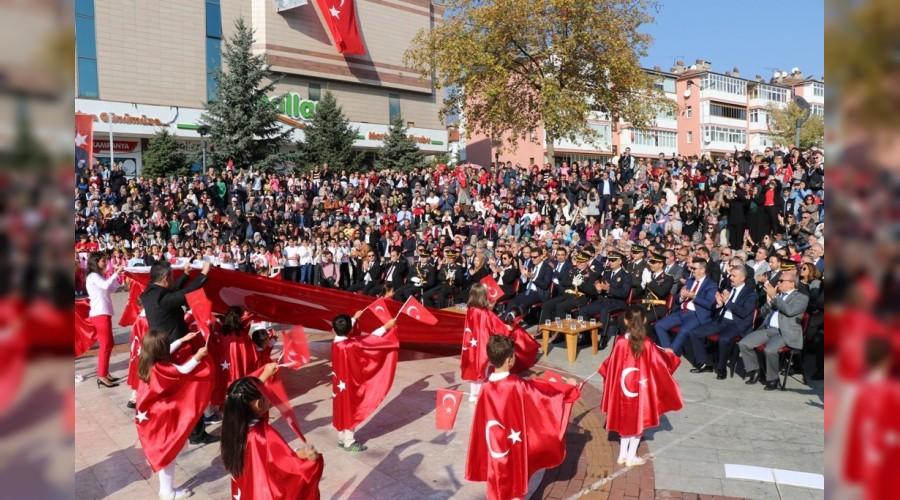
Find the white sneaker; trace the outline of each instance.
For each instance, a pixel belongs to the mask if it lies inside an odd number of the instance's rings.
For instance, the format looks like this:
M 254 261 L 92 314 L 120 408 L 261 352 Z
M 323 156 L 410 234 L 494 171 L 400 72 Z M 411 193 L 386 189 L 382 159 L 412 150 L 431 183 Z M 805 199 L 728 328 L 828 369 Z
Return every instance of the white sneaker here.
M 171 500 L 177 500 L 186 498 L 190 497 L 194 493 L 190 490 L 184 489 L 174 489 L 172 493 L 166 494 L 160 493 L 159 496 L 160 499 Z
M 626 459 L 623 457 L 619 457 L 617 460 L 617 464 L 619 465 L 623 465 L 626 463 Z
M 627 467 L 631 467 L 643 465 L 646 463 L 646 459 L 640 457 L 636 457 L 633 459 L 626 459 L 625 463 Z
M 471 403 L 476 403 L 477 401 L 477 396 L 475 395 L 470 395 L 468 399 L 468 402 Z

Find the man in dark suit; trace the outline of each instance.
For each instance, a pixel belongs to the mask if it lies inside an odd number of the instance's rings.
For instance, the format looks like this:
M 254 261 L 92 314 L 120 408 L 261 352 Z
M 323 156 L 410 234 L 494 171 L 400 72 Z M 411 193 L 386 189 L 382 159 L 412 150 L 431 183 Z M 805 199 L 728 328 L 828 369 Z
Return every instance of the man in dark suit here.
M 372 247 L 365 256 L 359 270 L 359 276 L 358 281 L 350 286 L 346 291 L 353 292 L 361 291 L 368 295 L 369 290 L 374 286 L 378 284 L 381 274 L 381 267 L 378 261 L 376 251 Z
M 726 364 L 732 350 L 735 339 L 745 334 L 752 326 L 752 319 L 756 304 L 756 295 L 752 280 L 748 281 L 748 274 L 747 269 L 743 264 L 729 268 L 731 289 L 716 294 L 716 304 L 718 309 L 713 320 L 698 327 L 690 332 L 690 338 L 694 354 L 695 368 L 691 369 L 691 373 L 698 373 L 715 371 L 719 380 L 724 380 L 726 376 Z M 717 362 L 715 368 L 709 363 L 705 343 L 705 338 L 719 333 Z
M 607 209 L 611 207 L 612 201 L 618 194 L 618 188 L 615 182 L 610 177 L 608 171 L 604 169 L 602 173 L 601 178 L 596 181 L 599 198 L 599 212 L 601 215 L 605 213 Z
M 706 276 L 707 263 L 703 258 L 695 257 L 692 261 L 691 268 L 694 276 L 686 282 L 680 294 L 680 299 L 676 310 L 657 322 L 654 328 L 656 334 L 662 348 L 671 348 L 676 355 L 681 355 L 683 345 L 689 337 L 689 333 L 698 326 L 709 321 L 712 308 L 715 303 L 716 283 Z M 670 332 L 676 325 L 681 329 L 673 339 Z
M 551 297 L 558 297 L 564 290 L 571 287 L 571 281 L 574 276 L 573 270 L 573 266 L 569 259 L 568 251 L 565 248 L 561 247 L 556 250 L 556 261 L 554 264 L 551 280 L 553 284 L 551 288 Z
M 768 283 L 764 284 L 766 295 L 766 303 L 759 312 L 765 318 L 760 328 L 743 338 L 739 343 L 740 353 L 748 374 L 747 384 L 755 384 L 760 380 L 758 356 L 755 349 L 761 345 L 765 345 L 766 374 L 765 372 L 765 390 L 769 391 L 779 389 L 779 350 L 786 346 L 799 349 L 803 346 L 802 318 L 807 308 L 809 297 L 797 290 L 797 281 L 796 264 L 792 261 L 782 262 L 782 269 L 776 288 Z
M 521 291 L 507 303 L 506 311 L 508 311 L 513 307 L 518 306 L 523 312 L 527 313 L 528 309 L 535 304 L 545 302 L 550 299 L 550 287 L 552 283 L 552 266 L 545 262 L 546 252 L 546 248 L 540 247 L 535 247 L 531 252 L 531 268 L 520 268 L 521 277 L 525 279 L 525 284 Z
M 587 318 L 599 315 L 601 325 L 605 325 L 610 321 L 609 316 L 611 311 L 617 310 L 625 307 L 627 298 L 631 291 L 632 277 L 624 270 L 623 265 L 624 256 L 618 252 L 613 251 L 608 253 L 607 258 L 608 267 L 602 274 L 600 280 L 594 282 L 595 289 L 600 297 L 579 309 L 579 314 Z M 600 350 L 605 349 L 609 342 L 610 335 L 601 338 Z M 615 329 L 606 331 L 614 331 Z
M 163 260 L 152 264 L 150 271 L 150 284 L 141 296 L 141 303 L 144 308 L 150 330 L 160 330 L 168 333 L 171 343 L 188 334 L 188 326 L 185 321 L 183 307 L 187 305 L 186 295 L 201 288 L 205 283 L 210 267 L 209 262 L 204 261 L 201 273 L 188 283 L 188 276 L 191 266 L 189 262 L 184 265 L 184 274 L 176 280 L 173 276 L 171 265 Z M 189 436 L 189 443 L 194 444 L 205 444 L 215 442 L 219 440 L 205 431 L 205 418 L 200 418 Z
M 395 246 L 390 249 L 390 261 L 383 265 L 384 271 L 383 279 L 381 283 L 371 287 L 368 294 L 372 296 L 376 296 L 382 293 L 387 285 L 396 291 L 404 282 L 408 269 L 408 265 L 406 259 L 400 257 L 400 246 Z
M 141 296 L 141 303 L 145 310 L 149 328 L 153 330 L 161 330 L 168 333 L 170 342 L 174 342 L 188 333 L 188 326 L 185 321 L 183 307 L 187 305 L 186 295 L 201 288 L 206 281 L 206 276 L 210 268 L 209 262 L 204 261 L 201 273 L 188 283 L 191 266 L 190 261 L 184 264 L 184 273 L 176 280 L 173 276 L 171 265 L 167 262 L 162 260 L 152 264 L 150 272 L 150 284 Z

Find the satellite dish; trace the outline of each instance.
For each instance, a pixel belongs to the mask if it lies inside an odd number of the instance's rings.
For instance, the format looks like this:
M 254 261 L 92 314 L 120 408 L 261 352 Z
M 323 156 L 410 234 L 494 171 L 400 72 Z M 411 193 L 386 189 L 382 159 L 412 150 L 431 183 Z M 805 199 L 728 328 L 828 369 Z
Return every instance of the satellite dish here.
M 812 107 L 807 100 L 801 96 L 797 95 L 793 95 L 793 101 L 800 109 L 804 110 L 808 110 Z
M 795 67 L 791 69 L 791 74 L 795 74 L 800 72 L 800 71 L 799 67 Z
M 705 134 L 703 139 L 705 143 L 710 143 L 712 139 L 710 134 L 706 133 L 708 134 Z
M 683 93 L 684 98 L 689 98 L 692 94 L 691 89 L 689 88 L 687 88 Z

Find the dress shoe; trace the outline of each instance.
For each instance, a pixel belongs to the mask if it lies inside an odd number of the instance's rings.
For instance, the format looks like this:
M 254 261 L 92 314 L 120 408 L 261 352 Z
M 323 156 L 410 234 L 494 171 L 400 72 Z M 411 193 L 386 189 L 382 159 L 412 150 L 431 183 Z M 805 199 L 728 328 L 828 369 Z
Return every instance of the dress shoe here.
M 716 374 L 716 379 L 719 380 L 725 380 L 726 378 L 726 371 L 722 370 L 723 371 L 717 371 Z
M 103 388 L 111 388 L 116 387 L 120 384 L 116 383 L 109 383 L 109 384 L 99 379 L 97 379 L 97 384 L 98 388 L 102 387 Z
M 753 372 L 749 373 L 746 382 L 745 380 L 745 384 L 750 385 L 751 385 L 755 384 L 759 382 L 759 372 L 754 370 Z
M 689 373 L 698 373 L 713 372 L 715 368 L 711 365 L 707 364 L 702 364 L 699 366 L 691 369 Z
M 126 403 L 126 407 L 129 409 L 135 409 L 136 407 L 136 402 L 134 401 L 129 401 Z
M 206 424 L 210 424 L 222 422 L 222 418 L 221 414 L 215 413 L 211 414 L 213 415 L 208 416 L 204 416 L 204 423 Z
M 566 334 L 562 333 L 558 333 L 553 339 L 550 343 L 553 344 L 561 344 L 565 342 Z
M 207 444 L 218 442 L 221 438 L 205 432 L 202 436 L 196 439 L 189 439 L 190 444 L 194 445 Z
M 581 333 L 583 334 L 579 334 L 577 345 L 579 347 L 585 347 L 591 345 L 591 339 L 589 335 L 587 334 Z
M 775 381 L 769 381 L 765 383 L 764 391 L 771 391 L 776 390 L 780 388 L 780 384 L 778 380 L 773 380 Z
M 108 376 L 107 374 L 107 379 L 111 382 L 116 382 L 120 379 L 117 377 L 115 377 L 110 374 Z
M 610 341 L 610 337 L 601 337 L 598 349 L 601 350 L 605 350 L 608 345 Z

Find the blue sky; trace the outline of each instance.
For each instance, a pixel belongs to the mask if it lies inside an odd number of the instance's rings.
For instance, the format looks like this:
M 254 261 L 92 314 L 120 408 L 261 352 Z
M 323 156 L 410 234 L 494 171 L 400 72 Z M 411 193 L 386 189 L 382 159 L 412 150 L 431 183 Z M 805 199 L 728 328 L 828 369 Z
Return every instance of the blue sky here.
M 682 60 L 689 66 L 699 59 L 711 62 L 713 71 L 723 73 L 738 67 L 743 78 L 752 79 L 757 74 L 769 79 L 775 69 L 789 71 L 795 67 L 800 68 L 804 75 L 821 78 L 824 73 L 824 6 L 822 0 L 717 0 L 659 0 L 660 4 L 655 23 L 643 26 L 643 31 L 653 34 L 654 40 L 641 64 L 646 67 L 660 66 L 665 72 L 674 65 L 674 60 Z

